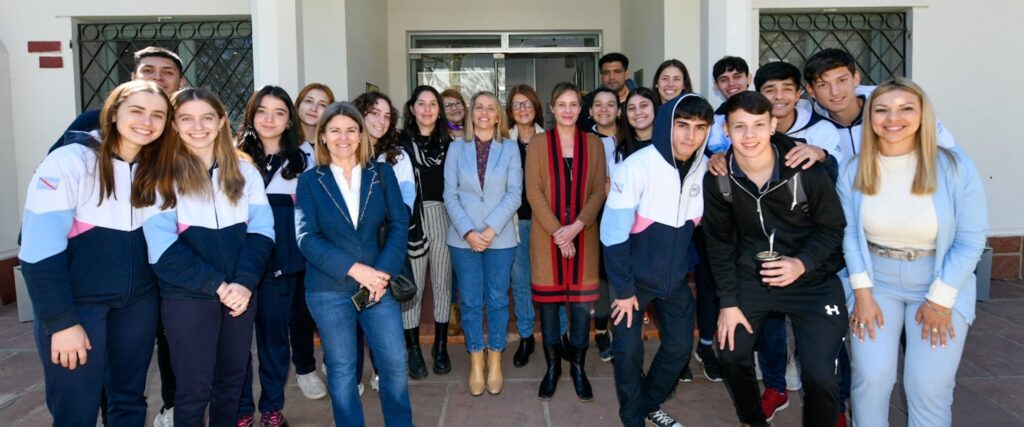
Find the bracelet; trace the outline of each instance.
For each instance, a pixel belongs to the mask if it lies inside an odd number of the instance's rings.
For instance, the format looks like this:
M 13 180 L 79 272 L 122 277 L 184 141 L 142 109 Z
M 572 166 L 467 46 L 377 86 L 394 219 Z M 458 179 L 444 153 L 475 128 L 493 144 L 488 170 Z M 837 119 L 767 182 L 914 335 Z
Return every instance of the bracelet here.
M 950 317 L 952 313 L 952 308 L 948 313 L 941 311 L 937 308 L 935 303 L 926 300 L 925 305 L 927 307 L 934 312 L 939 315 L 945 317 Z

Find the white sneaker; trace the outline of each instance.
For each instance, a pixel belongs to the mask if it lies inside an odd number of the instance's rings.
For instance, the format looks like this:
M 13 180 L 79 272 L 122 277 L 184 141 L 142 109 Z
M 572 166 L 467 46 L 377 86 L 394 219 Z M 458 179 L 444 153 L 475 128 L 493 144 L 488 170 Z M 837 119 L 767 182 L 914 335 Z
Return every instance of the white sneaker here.
M 380 391 L 379 382 L 379 375 L 375 374 L 374 375 L 370 381 L 371 389 L 378 392 Z
M 325 376 L 325 378 L 328 374 L 328 373 L 325 361 L 321 366 L 321 371 Z
M 361 384 L 357 384 L 358 395 L 361 397 L 363 395 L 364 389 L 364 385 L 360 383 Z
M 755 351 L 753 356 L 755 364 L 755 371 L 756 379 L 760 381 L 763 380 L 763 376 L 760 367 L 758 352 Z
M 658 427 L 684 427 L 684 425 L 660 409 L 650 413 L 646 416 L 646 420 Z
M 790 353 L 785 375 L 786 385 L 787 390 L 792 391 L 797 391 L 803 388 L 800 376 L 800 369 L 795 357 Z
M 153 421 L 154 427 L 173 427 L 173 407 L 165 410 L 163 409 L 156 415 Z
M 325 384 L 318 376 L 316 372 L 309 372 L 311 373 L 300 375 L 296 375 L 297 383 L 304 396 L 308 399 L 313 400 L 321 399 L 327 395 L 327 390 Z

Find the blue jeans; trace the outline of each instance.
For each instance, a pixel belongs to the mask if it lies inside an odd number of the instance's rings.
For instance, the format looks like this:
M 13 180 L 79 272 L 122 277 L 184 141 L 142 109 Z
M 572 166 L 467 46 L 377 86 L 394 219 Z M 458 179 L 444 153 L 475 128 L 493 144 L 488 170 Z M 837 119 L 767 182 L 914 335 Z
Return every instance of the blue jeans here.
M 412 426 L 412 413 L 408 390 L 406 356 L 400 306 L 387 292 L 378 304 L 360 312 L 356 311 L 351 299 L 358 288 L 344 283 L 337 291 L 312 291 L 307 289 L 306 296 L 308 308 L 319 328 L 328 372 L 328 386 L 332 401 L 333 415 L 337 426 L 364 426 L 365 422 L 356 384 L 356 338 L 357 318 L 365 333 L 366 341 L 374 355 L 374 364 L 379 370 L 381 404 L 386 426 Z
M 535 316 L 534 306 L 532 300 L 529 236 L 532 221 L 519 219 L 519 244 L 516 249 L 511 275 L 511 284 L 517 328 L 520 337 L 527 337 L 533 335 Z
M 887 426 L 891 393 L 896 380 L 901 333 L 906 331 L 906 342 L 903 381 L 906 394 L 910 427 L 939 426 L 951 426 L 953 395 L 956 377 L 969 327 L 962 314 L 954 310 L 952 314 L 952 324 L 957 338 L 949 341 L 946 347 L 932 348 L 920 339 L 922 328 L 915 321 L 915 315 L 923 302 L 933 280 L 935 256 L 909 261 L 901 261 L 873 255 L 871 260 L 873 287 L 871 292 L 883 315 L 885 329 L 875 328 L 876 339 L 872 340 L 866 335 L 864 342 L 852 338 L 852 411 L 858 425 Z
M 34 331 L 38 353 L 42 362 L 45 386 L 46 405 L 53 417 L 53 426 L 95 426 L 101 403 L 100 399 L 101 391 L 105 390 L 107 398 L 107 419 L 110 425 L 144 425 L 146 420 L 146 379 L 152 355 L 158 314 L 158 299 L 156 291 L 122 308 L 91 305 L 78 305 L 77 314 L 93 348 L 87 352 L 87 363 L 70 370 L 54 363 L 50 360 L 52 337 L 44 332 L 40 322 L 35 322 Z
M 488 326 L 486 347 L 494 351 L 503 351 L 505 347 L 509 313 L 508 308 L 509 303 L 508 292 L 512 263 L 515 256 L 516 248 L 497 249 L 487 249 L 479 253 L 472 250 L 450 246 L 449 251 L 451 255 L 454 269 L 459 279 L 460 302 L 463 328 L 467 351 L 473 353 L 481 351 L 485 348 L 483 326 L 483 318 L 485 305 Z

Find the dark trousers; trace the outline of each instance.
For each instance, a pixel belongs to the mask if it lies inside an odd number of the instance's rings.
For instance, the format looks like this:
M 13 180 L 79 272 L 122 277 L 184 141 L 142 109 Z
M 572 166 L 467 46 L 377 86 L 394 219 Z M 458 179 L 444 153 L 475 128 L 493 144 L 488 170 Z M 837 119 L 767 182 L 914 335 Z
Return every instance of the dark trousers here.
M 171 363 L 170 349 L 167 339 L 162 317 L 158 315 L 156 338 L 156 348 L 158 369 L 160 373 L 161 389 L 161 395 L 163 402 L 162 410 L 170 409 L 174 407 L 174 399 L 176 388 L 176 383 L 173 370 Z
M 613 326 L 615 339 L 612 343 L 614 375 L 617 395 L 620 406 L 619 417 L 624 426 L 643 426 L 646 414 L 658 409 L 673 390 L 693 347 L 694 311 L 694 300 L 689 288 L 684 283 L 665 298 L 659 298 L 653 293 L 638 287 L 636 294 L 640 310 L 634 311 L 631 327 L 627 327 L 625 319 Z M 645 376 L 643 368 L 644 357 L 643 336 L 643 314 L 649 305 L 654 306 L 654 313 L 661 337 L 661 344 Z
M 247 310 L 240 317 L 230 317 L 230 311 L 218 301 L 171 298 L 164 298 L 161 302 L 161 309 L 172 357 L 172 365 L 176 376 L 177 388 L 175 398 L 174 422 L 176 427 L 204 426 L 204 415 L 209 405 L 209 425 L 215 427 L 236 425 L 242 387 L 251 351 L 254 320 L 259 299 L 254 295 Z
M 568 303 L 569 323 L 568 330 L 571 345 L 577 348 L 587 349 L 589 342 L 590 314 L 591 303 Z M 543 345 L 550 346 L 558 344 L 561 338 L 559 308 L 564 306 L 563 304 L 549 303 L 541 303 L 540 305 Z
M 707 253 L 704 234 L 698 227 L 693 233 L 693 248 L 696 253 L 697 263 L 693 266 L 696 285 L 696 303 L 697 325 L 700 339 L 712 342 L 716 334 L 719 309 L 719 304 L 717 296 L 717 288 L 707 262 Z
M 289 343 L 289 324 L 293 300 L 293 293 L 297 279 L 296 275 L 283 275 L 276 277 L 265 277 L 257 289 L 258 303 L 255 319 L 255 333 L 261 390 L 259 402 L 259 412 L 266 413 L 282 410 L 284 406 L 285 388 L 289 371 L 290 348 Z M 250 353 L 239 407 L 239 415 L 253 414 L 255 408 L 252 389 L 252 358 Z
M 304 280 L 304 272 L 298 274 L 293 295 L 292 313 L 290 318 L 291 358 L 297 375 L 304 375 L 312 372 L 316 369 L 314 354 L 314 330 L 316 326 L 306 304 Z
M 763 324 L 761 333 L 758 338 L 756 348 L 764 385 L 768 388 L 784 391 L 787 385 L 785 377 L 788 353 L 787 344 L 787 334 L 785 316 L 778 313 L 772 313 L 767 316 Z
M 39 356 L 43 366 L 47 407 L 53 417 L 53 426 L 95 426 L 100 409 L 101 392 L 106 389 L 107 403 L 107 418 L 110 425 L 118 425 L 145 426 L 147 405 L 145 395 L 146 378 L 153 350 L 157 319 L 158 293 L 154 293 L 122 308 L 87 305 L 78 307 L 78 315 L 92 347 L 87 353 L 86 364 L 77 366 L 73 371 L 51 362 L 52 335 L 42 330 L 41 322 L 35 322 L 34 333 Z
M 790 317 L 802 366 L 801 377 L 804 389 L 803 426 L 834 426 L 839 414 L 839 390 L 840 378 L 837 359 L 846 334 L 848 317 L 841 282 L 834 276 L 817 286 L 805 286 L 798 288 L 775 288 L 770 290 L 760 284 L 739 283 L 739 307 L 755 332 L 751 335 L 740 325 L 735 330 L 735 350 L 723 349 L 719 354 L 724 379 L 734 403 L 740 422 L 762 427 L 767 423 L 760 404 L 760 390 L 755 376 L 753 351 L 768 316 L 774 313 L 782 314 Z

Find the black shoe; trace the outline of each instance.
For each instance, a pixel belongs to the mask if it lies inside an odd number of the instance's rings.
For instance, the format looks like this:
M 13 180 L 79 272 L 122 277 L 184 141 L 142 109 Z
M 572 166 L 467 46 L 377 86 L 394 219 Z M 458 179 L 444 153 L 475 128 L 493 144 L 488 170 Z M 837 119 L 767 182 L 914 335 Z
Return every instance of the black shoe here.
M 696 353 L 696 358 L 703 366 L 703 371 L 706 378 L 711 381 L 715 382 L 719 382 L 723 381 L 720 366 L 715 352 L 711 345 L 698 345 Z
M 682 423 L 679 422 L 671 416 L 660 409 L 650 413 L 646 416 L 646 420 L 658 427 L 683 427 Z
M 419 343 L 419 327 L 404 330 L 406 345 L 408 364 L 408 374 L 410 379 L 421 379 L 426 378 L 428 374 Z
M 562 348 L 561 356 L 565 361 L 570 362 L 570 353 L 569 349 L 572 348 L 568 333 L 567 333 L 562 336 L 561 341 L 561 350 Z
M 610 330 L 606 330 L 602 333 L 595 333 L 595 339 L 599 352 L 599 357 L 601 361 L 608 362 L 613 359 L 613 355 L 611 347 L 611 339 Z
M 435 340 L 431 350 L 431 354 L 434 361 L 432 369 L 435 374 L 440 375 L 446 374 L 450 372 L 452 368 L 447 348 L 448 328 L 448 323 L 435 323 Z
M 540 399 L 546 400 L 551 398 L 555 392 L 559 378 L 561 374 L 561 346 L 558 344 L 551 346 L 544 346 L 543 348 L 547 365 L 547 369 L 539 388 L 538 395 Z
M 531 335 L 526 337 L 521 337 L 518 348 L 513 358 L 513 363 L 515 367 L 522 367 L 528 364 L 530 355 L 535 351 L 535 338 Z
M 586 375 L 585 370 L 586 348 L 577 348 L 573 347 L 571 351 L 570 369 L 570 373 L 576 393 L 580 400 L 584 402 L 588 402 L 593 400 L 593 394 L 591 385 Z
M 678 379 L 679 382 L 683 382 L 688 383 L 693 381 L 693 374 L 689 365 L 686 365 L 683 370 Z

